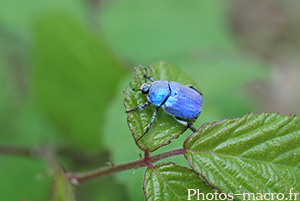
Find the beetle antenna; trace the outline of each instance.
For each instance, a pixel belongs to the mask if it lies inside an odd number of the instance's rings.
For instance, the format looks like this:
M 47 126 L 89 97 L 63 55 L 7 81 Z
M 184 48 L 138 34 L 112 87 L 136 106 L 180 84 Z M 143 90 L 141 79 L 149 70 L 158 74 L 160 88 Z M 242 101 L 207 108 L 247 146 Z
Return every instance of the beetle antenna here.
M 145 76 L 144 74 L 145 82 L 146 84 L 147 82 L 148 73 L 147 68 L 144 68 L 146 72 Z
M 146 72 L 145 76 L 144 74 L 145 82 L 146 83 L 147 83 L 147 79 L 151 81 L 152 82 L 156 81 L 155 80 L 153 77 L 148 75 L 148 73 L 147 68 L 144 68 Z

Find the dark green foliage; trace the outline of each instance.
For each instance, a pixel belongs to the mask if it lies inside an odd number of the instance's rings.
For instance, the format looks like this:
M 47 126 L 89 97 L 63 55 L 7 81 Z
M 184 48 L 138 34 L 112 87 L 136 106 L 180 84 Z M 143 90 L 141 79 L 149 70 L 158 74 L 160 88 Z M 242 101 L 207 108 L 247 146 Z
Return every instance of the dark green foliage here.
M 38 0 L 0 0 L 0 187 L 0 200 L 72 200 L 73 196 L 79 201 L 108 200 L 163 200 L 187 199 L 187 190 L 182 187 L 198 188 L 204 192 L 251 192 L 255 193 L 272 192 L 283 192 L 286 196 L 292 186 L 295 193 L 299 192 L 299 118 L 294 116 L 283 116 L 276 113 L 261 113 L 265 111 L 279 111 L 284 114 L 299 113 L 299 59 L 297 46 L 300 14 L 296 2 L 272 1 L 243 1 L 247 6 L 216 0 L 207 1 L 155 0 L 150 1 L 128 0 L 124 1 Z M 128 114 L 127 126 L 125 109 L 131 109 L 145 102 L 146 96 L 129 89 L 133 87 L 138 88 L 143 81 L 144 70 L 136 68 L 137 78 L 133 78 L 134 64 L 148 65 L 153 63 L 151 75 L 157 79 L 173 80 L 183 84 L 193 84 L 203 92 L 203 111 L 194 125 L 201 129 L 188 138 L 191 132 L 161 110 L 149 133 L 136 146 L 135 141 L 143 132 L 155 107 L 150 106 L 141 111 Z M 191 150 L 176 157 L 165 159 L 152 166 L 122 172 L 71 188 L 67 179 L 70 172 L 83 172 L 107 166 L 106 161 L 116 164 L 120 164 L 139 159 L 138 150 L 144 155 L 143 151 L 148 147 L 152 156 L 174 149 L 182 149 L 185 139 L 184 147 Z M 259 55 L 267 49 L 267 54 Z M 124 89 L 126 96 L 124 109 Z M 144 194 L 142 189 L 144 175 Z M 61 168 L 57 171 L 57 162 Z M 148 143 L 151 136 L 155 138 Z M 236 117 L 242 118 L 221 120 Z
M 95 36 L 92 32 L 87 30 L 77 21 L 70 16 L 63 13 L 54 13 L 44 17 L 38 21 L 35 27 L 35 47 L 34 51 L 35 65 L 32 70 L 32 79 L 31 84 L 34 98 L 39 106 L 44 111 L 54 124 L 62 130 L 62 134 L 68 142 L 80 148 L 101 149 L 102 143 L 101 127 L 105 120 L 105 111 L 110 100 L 115 92 L 116 86 L 123 72 L 115 58 L 111 54 L 100 38 Z
M 145 174 L 144 189 L 146 196 L 146 200 L 152 201 L 159 200 L 164 200 L 168 201 L 175 200 L 187 200 L 188 189 L 201 189 L 201 192 L 205 194 L 210 193 L 214 193 L 215 189 L 207 186 L 204 180 L 201 180 L 193 171 L 183 167 L 178 166 L 172 163 L 166 163 L 164 164 L 160 164 L 154 167 L 155 171 L 150 168 L 147 169 Z M 196 201 L 197 196 L 191 199 Z
M 254 114 L 250 113 L 241 118 L 231 119 L 203 125 L 198 132 L 190 136 L 185 142 L 184 147 L 189 150 L 185 155 L 193 169 L 207 179 L 210 185 L 218 187 L 221 192 L 238 194 L 241 193 L 283 193 L 287 198 L 291 187 L 296 192 L 300 192 L 300 183 L 294 181 L 300 181 L 300 168 L 299 164 L 300 156 L 300 121 L 298 117 L 294 116 L 287 117 L 276 113 L 270 113 Z

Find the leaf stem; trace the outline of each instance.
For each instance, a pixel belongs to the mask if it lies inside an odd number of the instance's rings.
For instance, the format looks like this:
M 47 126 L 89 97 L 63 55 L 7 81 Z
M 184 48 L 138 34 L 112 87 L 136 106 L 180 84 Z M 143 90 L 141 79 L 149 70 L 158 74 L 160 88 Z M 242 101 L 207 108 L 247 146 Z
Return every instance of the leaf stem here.
M 18 147 L 2 146 L 0 146 L 0 154 L 10 155 L 21 156 L 28 156 L 30 157 L 40 155 L 43 150 L 39 148 L 34 148 Z
M 73 184 L 77 184 L 104 176 L 109 175 L 113 173 L 119 172 L 131 169 L 135 169 L 146 166 L 149 167 L 153 167 L 153 163 L 154 163 L 165 158 L 183 154 L 188 150 L 183 149 L 178 149 L 172 150 L 156 155 L 150 157 L 149 149 L 144 151 L 144 157 L 139 160 L 121 164 L 118 165 L 110 164 L 110 167 L 102 168 L 87 172 L 77 173 L 66 173 L 68 178 Z M 54 149 L 48 146 L 43 146 L 32 148 L 12 147 L 4 146 L 0 146 L 0 154 L 12 155 L 21 156 L 32 157 L 43 156 L 47 156 L 52 155 L 55 151 L 59 153 L 64 152 L 67 150 L 63 149 L 53 150 Z
M 185 149 L 177 149 L 166 152 L 150 157 L 149 158 L 149 153 L 146 149 L 144 158 L 143 158 L 139 160 L 121 164 L 117 165 L 113 165 L 110 167 L 102 168 L 88 172 L 78 173 L 67 173 L 68 178 L 73 184 L 77 184 L 81 183 L 104 176 L 109 175 L 113 173 L 119 172 L 131 169 L 135 169 L 140 167 L 149 166 L 153 163 L 162 159 L 178 155 L 184 154 L 186 151 Z

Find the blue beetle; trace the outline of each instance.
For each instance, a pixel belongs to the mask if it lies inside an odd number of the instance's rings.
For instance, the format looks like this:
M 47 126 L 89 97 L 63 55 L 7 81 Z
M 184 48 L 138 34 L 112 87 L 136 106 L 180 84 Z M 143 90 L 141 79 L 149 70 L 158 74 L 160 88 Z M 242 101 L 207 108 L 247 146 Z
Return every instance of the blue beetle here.
M 127 113 L 140 110 L 151 104 L 155 105 L 156 108 L 150 121 L 145 132 L 136 140 L 138 141 L 148 132 L 157 114 L 159 108 L 162 107 L 165 111 L 171 115 L 180 123 L 189 128 L 195 133 L 197 129 L 189 122 L 192 120 L 196 120 L 199 116 L 201 112 L 203 99 L 202 98 L 202 93 L 197 90 L 196 88 L 191 85 L 182 85 L 173 81 L 169 82 L 170 81 L 162 80 L 156 81 L 153 77 L 149 76 L 146 68 L 145 67 L 146 74 L 144 75 L 145 81 L 138 90 L 133 88 L 134 91 L 140 91 L 144 94 L 147 94 L 148 101 L 144 104 L 133 109 L 125 111 Z M 153 83 L 148 83 L 147 80 L 149 80 Z

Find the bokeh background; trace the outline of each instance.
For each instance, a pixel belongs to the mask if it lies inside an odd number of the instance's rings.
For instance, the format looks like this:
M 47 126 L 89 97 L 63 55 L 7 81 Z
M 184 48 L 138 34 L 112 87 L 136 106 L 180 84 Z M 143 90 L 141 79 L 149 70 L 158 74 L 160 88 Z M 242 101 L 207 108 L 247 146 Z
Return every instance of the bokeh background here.
M 139 159 L 136 146 L 126 123 L 123 102 L 123 91 L 129 82 L 133 80 L 133 69 L 135 64 L 147 65 L 163 60 L 177 67 L 194 79 L 204 96 L 203 111 L 196 124 L 243 116 L 248 112 L 275 111 L 286 115 L 293 114 L 300 114 L 300 55 L 300 2 L 296 0 L 285 1 L 271 0 L 232 0 L 228 1 L 214 0 L 167 0 L 163 1 L 117 0 L 0 0 L 0 174 L 0 200 L 49 200 L 55 190 L 53 185 L 54 163 L 59 164 L 68 171 L 74 172 L 85 171 L 107 166 L 105 162 L 120 163 Z M 89 201 L 100 200 L 128 200 L 139 201 L 144 199 L 142 188 L 145 167 L 135 171 L 131 170 L 95 180 L 76 187 L 77 200 Z M 184 140 L 191 132 L 187 131 L 179 139 L 175 140 L 167 147 L 161 148 L 157 153 L 181 146 Z M 163 160 L 172 161 L 184 166 L 188 166 L 182 156 Z

